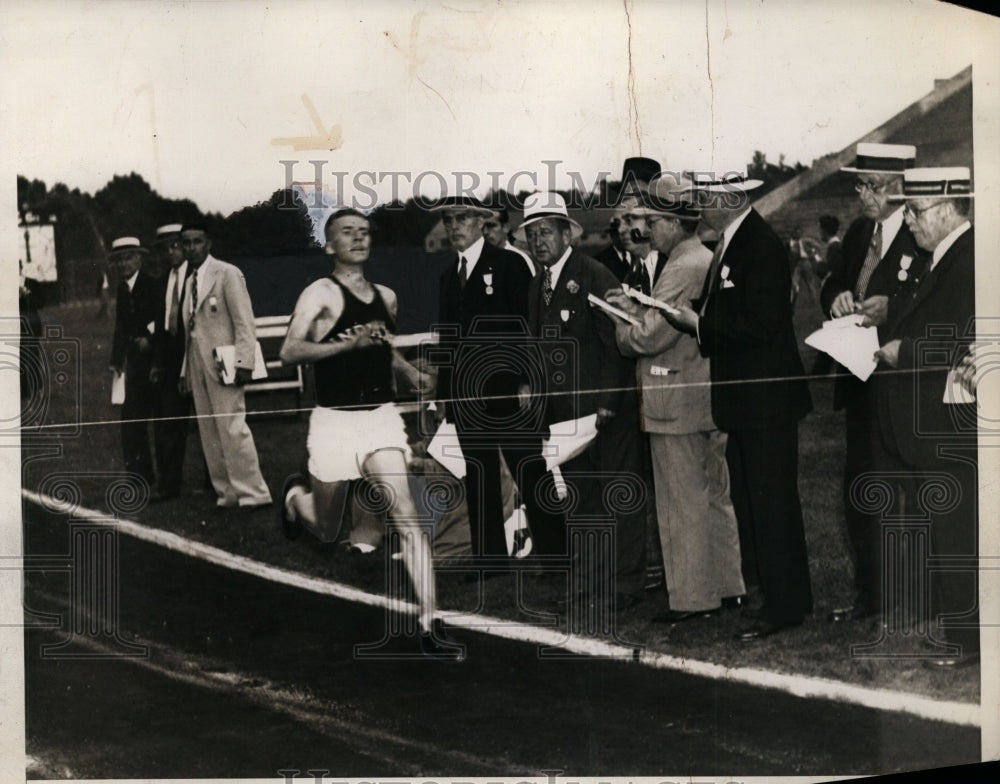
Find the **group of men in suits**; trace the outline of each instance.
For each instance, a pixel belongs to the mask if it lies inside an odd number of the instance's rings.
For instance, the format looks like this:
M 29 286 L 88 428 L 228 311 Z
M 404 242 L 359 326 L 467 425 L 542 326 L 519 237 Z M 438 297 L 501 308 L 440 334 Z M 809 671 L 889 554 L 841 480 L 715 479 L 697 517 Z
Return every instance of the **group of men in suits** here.
M 667 179 L 639 176 L 618 213 L 627 233 L 608 266 L 572 247 L 583 231 L 557 193 L 537 193 L 526 199 L 523 223 L 517 229 L 539 271 L 528 285 L 505 271 L 515 260 L 491 262 L 486 281 L 469 277 L 467 252 L 481 265 L 475 232 L 452 231 L 457 263 L 442 278 L 442 325 L 459 324 L 451 333 L 456 358 L 464 346 L 476 362 L 457 360 L 443 372 L 437 396 L 455 410 L 460 442 L 474 464 L 465 481 L 475 552 L 503 565 L 505 554 L 499 499 L 485 503 L 482 488 L 499 484 L 498 461 L 502 453 L 516 477 L 538 555 L 567 555 L 567 521 L 602 513 L 614 522 L 613 553 L 596 553 L 614 563 L 606 572 L 614 590 L 596 590 L 593 580 L 568 598 L 574 602 L 608 601 L 614 611 L 631 607 L 641 595 L 645 570 L 645 478 L 652 469 L 670 606 L 657 620 L 671 624 L 710 616 L 725 607 L 743 607 L 750 615 L 738 638 L 754 641 L 799 624 L 812 605 L 802 514 L 797 485 L 797 425 L 811 405 L 791 321 L 790 274 L 782 242 L 744 196 L 761 183 L 739 175 L 667 183 Z M 594 415 L 598 434 L 583 451 L 560 466 L 573 502 L 556 509 L 544 504 L 550 479 L 539 456 L 537 428 Z M 484 341 L 474 333 L 475 314 L 518 315 L 527 302 L 527 334 L 535 343 L 541 363 L 535 368 L 506 365 L 502 352 L 475 351 Z M 667 310 L 630 301 L 611 267 L 628 258 L 625 282 L 645 294 L 658 293 Z M 445 210 L 445 227 L 471 221 L 477 205 L 462 199 Z M 720 233 L 714 256 L 702 246 L 694 231 L 700 219 Z M 497 411 L 489 438 L 471 443 L 469 419 L 484 424 Z M 614 503 L 613 487 L 631 478 L 638 501 Z M 608 300 L 627 314 L 627 322 L 591 305 L 589 295 Z M 495 329 L 513 345 L 526 331 L 515 320 Z M 517 410 L 530 422 L 532 438 L 519 438 Z M 652 461 L 643 457 L 647 447 L 640 431 L 649 432 Z M 518 386 L 519 408 L 511 406 L 511 390 Z M 511 451 L 511 439 L 524 447 L 520 455 Z M 757 605 L 746 605 L 748 587 Z
M 153 486 L 151 501 L 162 501 L 180 496 L 187 428 L 193 399 L 208 478 L 217 497 L 215 508 L 251 510 L 271 504 L 270 494 L 260 472 L 256 450 L 245 417 L 243 388 L 253 370 L 256 338 L 253 313 L 243 277 L 236 267 L 212 258 L 206 227 L 200 224 L 166 224 L 158 228 L 154 249 L 165 258 L 170 270 L 163 280 L 146 275 L 139 268 L 149 252 L 135 236 L 114 239 L 108 261 L 118 265 L 120 277 L 110 366 L 125 388 L 121 412 L 121 435 L 125 467 Z M 234 345 L 236 377 L 231 385 L 222 382 L 213 351 L 219 346 Z M 155 444 L 155 469 L 150 437 L 150 420 Z
M 979 655 L 977 580 L 977 450 L 975 402 L 954 396 L 950 371 L 961 364 L 975 338 L 974 236 L 969 215 L 973 195 L 967 167 L 916 168 L 916 148 L 910 145 L 861 143 L 854 163 L 843 170 L 854 174 L 863 214 L 845 233 L 840 263 L 832 267 L 821 296 L 825 313 L 833 318 L 861 315 L 863 325 L 878 328 L 878 369 L 866 383 L 845 374 L 836 380 L 835 404 L 845 409 L 847 429 L 844 493 L 845 522 L 855 558 L 855 604 L 832 611 L 830 621 L 874 620 L 883 638 L 893 631 L 932 630 L 927 640 L 927 664 L 947 669 L 975 663 Z M 943 568 L 931 570 L 916 554 L 927 549 L 919 531 L 929 521 L 929 555 L 953 561 Z M 873 508 L 866 489 L 878 485 L 891 488 L 887 504 Z M 892 541 L 904 541 L 909 552 L 899 553 Z

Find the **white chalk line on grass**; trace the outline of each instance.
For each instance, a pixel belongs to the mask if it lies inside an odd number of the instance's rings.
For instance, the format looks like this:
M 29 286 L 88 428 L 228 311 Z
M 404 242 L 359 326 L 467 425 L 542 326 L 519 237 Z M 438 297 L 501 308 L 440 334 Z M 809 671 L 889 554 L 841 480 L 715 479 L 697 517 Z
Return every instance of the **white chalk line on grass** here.
M 653 668 L 679 671 L 691 675 L 781 691 L 799 697 L 843 702 L 877 710 L 899 712 L 922 718 L 966 726 L 981 727 L 981 708 L 978 704 L 934 699 L 897 691 L 868 688 L 830 679 L 745 667 L 734 667 L 616 644 L 487 616 L 439 610 L 437 615 L 457 627 L 502 638 L 556 648 L 578 655 L 634 661 Z M 412 603 L 367 592 L 335 581 L 311 577 L 242 556 L 156 528 L 81 507 L 72 507 L 57 499 L 22 488 L 24 498 L 49 510 L 71 512 L 75 518 L 93 520 L 115 525 L 122 533 L 210 563 L 274 582 L 345 600 L 412 615 L 418 609 Z

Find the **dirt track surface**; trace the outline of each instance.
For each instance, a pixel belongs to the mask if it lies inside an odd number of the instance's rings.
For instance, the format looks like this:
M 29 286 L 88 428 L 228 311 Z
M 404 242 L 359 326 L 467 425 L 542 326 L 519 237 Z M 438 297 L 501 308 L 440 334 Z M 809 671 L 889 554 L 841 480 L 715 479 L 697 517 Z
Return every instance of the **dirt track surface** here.
M 66 770 L 79 778 L 278 777 L 280 771 L 325 770 L 338 777 L 532 775 L 559 769 L 567 775 L 854 775 L 963 764 L 979 759 L 979 731 L 861 707 L 816 700 L 627 663 L 578 658 L 540 660 L 536 646 L 460 630 L 453 635 L 468 646 L 468 660 L 457 664 L 416 659 L 358 658 L 354 644 L 381 641 L 389 620 L 384 611 L 272 583 L 120 536 L 119 641 L 85 632 L 74 640 L 67 625 L 70 583 L 65 571 L 32 571 L 26 578 L 25 604 L 34 612 L 62 612 L 63 628 L 26 632 L 27 750 L 49 770 Z M 66 521 L 28 504 L 26 531 L 28 553 L 66 553 Z M 42 655 L 39 647 L 70 640 L 61 653 L 123 652 L 125 643 L 147 646 L 146 658 L 62 659 Z M 393 639 L 382 652 L 412 652 L 412 640 Z

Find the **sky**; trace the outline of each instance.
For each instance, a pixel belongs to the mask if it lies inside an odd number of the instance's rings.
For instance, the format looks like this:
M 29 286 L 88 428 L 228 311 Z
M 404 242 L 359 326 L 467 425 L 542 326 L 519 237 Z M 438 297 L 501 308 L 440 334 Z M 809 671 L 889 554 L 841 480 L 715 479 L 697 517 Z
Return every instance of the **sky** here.
M 0 5 L 3 121 L 18 173 L 95 192 L 115 174 L 137 171 L 164 196 L 194 199 L 202 209 L 227 213 L 266 198 L 289 179 L 313 181 L 319 159 L 325 188 L 346 197 L 370 198 L 366 189 L 381 174 L 378 199 L 410 196 L 414 180 L 424 195 L 446 190 L 473 183 L 450 172 L 475 172 L 483 182 L 475 191 L 484 194 L 492 181 L 518 190 L 570 185 L 569 171 L 590 187 L 602 171 L 618 179 L 624 157 L 644 153 L 670 169 L 743 167 L 758 148 L 772 161 L 804 162 L 841 149 L 970 64 L 983 46 L 997 47 L 974 13 L 935 2 L 786 2 L 625 0 L 621 2 L 415 2 L 378 0 L 356 3 L 210 1 L 188 2 L 68 2 L 8 0 Z M 314 137 L 296 150 L 293 137 Z

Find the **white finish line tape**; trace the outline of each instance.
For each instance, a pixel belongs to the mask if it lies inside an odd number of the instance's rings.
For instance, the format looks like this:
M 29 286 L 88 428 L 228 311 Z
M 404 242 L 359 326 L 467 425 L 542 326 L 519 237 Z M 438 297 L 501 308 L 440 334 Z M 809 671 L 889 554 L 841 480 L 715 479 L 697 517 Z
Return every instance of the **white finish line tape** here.
M 655 668 L 679 671 L 696 676 L 777 690 L 799 697 L 849 703 L 877 710 L 899 712 L 927 719 L 965 726 L 981 727 L 981 707 L 976 704 L 939 700 L 896 691 L 873 689 L 828 679 L 741 667 L 733 667 L 620 645 L 486 616 L 440 611 L 437 615 L 455 626 L 488 635 L 560 649 L 578 655 L 634 661 Z M 335 581 L 315 578 L 248 558 L 162 530 L 81 507 L 72 510 L 74 517 L 115 524 L 122 533 L 210 563 L 278 583 L 345 600 L 402 613 L 415 613 L 417 609 L 413 604 L 367 592 Z M 22 488 L 23 498 L 50 510 L 70 512 L 72 508 L 57 499 Z

